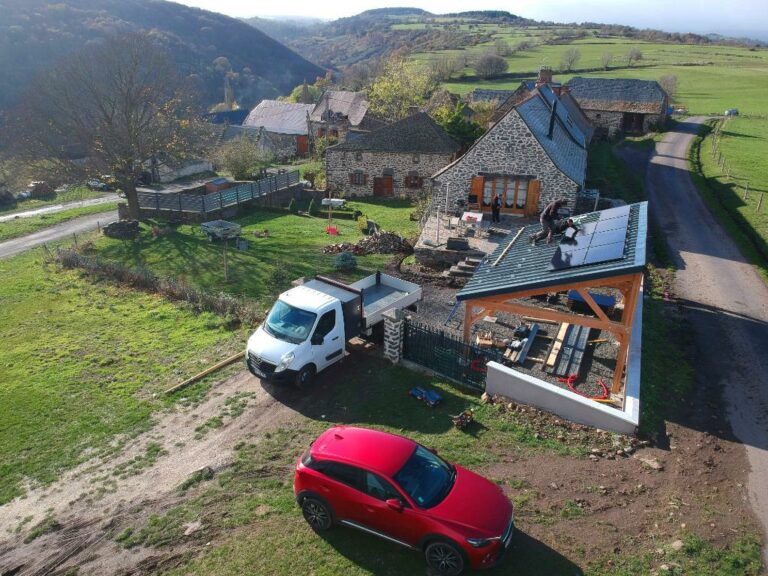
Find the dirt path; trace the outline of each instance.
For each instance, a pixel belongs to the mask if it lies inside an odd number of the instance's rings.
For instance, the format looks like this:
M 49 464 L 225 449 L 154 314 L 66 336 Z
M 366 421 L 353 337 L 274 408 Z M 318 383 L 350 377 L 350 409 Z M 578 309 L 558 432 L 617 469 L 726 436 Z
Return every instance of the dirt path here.
M 688 170 L 687 151 L 704 117 L 695 117 L 683 122 L 659 142 L 647 168 L 646 183 L 652 214 L 665 236 L 677 269 L 676 296 L 684 305 L 694 332 L 696 348 L 696 368 L 699 379 L 706 378 L 722 390 L 732 430 L 746 448 L 749 464 L 748 489 L 751 505 L 763 528 L 764 534 L 768 533 L 768 386 L 764 383 L 768 370 L 768 288 L 754 269 L 741 254 L 735 244 L 707 209 L 691 180 Z M 768 548 L 763 546 L 764 563 L 768 564 Z
M 44 574 L 59 565 L 67 554 L 71 554 L 67 561 L 73 565 L 92 563 L 86 572 L 97 574 L 111 574 L 136 565 L 152 552 L 146 549 L 125 551 L 104 537 L 108 529 L 136 521 L 171 505 L 180 498 L 176 488 L 191 475 L 206 466 L 217 472 L 230 462 L 234 445 L 242 441 L 257 441 L 265 432 L 296 417 L 295 411 L 275 398 L 249 373 L 241 372 L 216 386 L 201 404 L 188 408 L 180 407 L 160 416 L 152 430 L 131 442 L 117 457 L 108 461 L 92 460 L 67 473 L 52 486 L 29 491 L 28 495 L 3 506 L 0 516 L 0 575 L 19 567 L 18 575 Z M 47 515 L 52 516 L 62 526 L 61 530 L 23 545 L 21 537 Z M 201 438 L 200 426 L 210 419 L 227 412 L 226 400 L 233 398 L 247 402 L 241 415 L 223 418 L 224 425 L 219 428 L 207 428 Z M 131 460 L 146 454 L 147 446 L 152 443 L 160 445 L 167 453 L 145 467 L 131 471 Z M 20 524 L 25 528 L 17 533 Z
M 119 200 L 118 194 L 112 193 L 107 195 L 91 199 L 68 202 L 9 214 L 0 216 L 0 223 L 7 221 L 14 220 L 18 218 L 25 218 L 63 211 L 69 209 L 85 207 L 107 203 Z
M 20 253 L 48 242 L 57 241 L 72 235 L 95 230 L 99 226 L 108 223 L 117 219 L 117 211 L 109 211 L 101 213 L 76 218 L 31 234 L 0 243 L 0 259 L 12 257 Z

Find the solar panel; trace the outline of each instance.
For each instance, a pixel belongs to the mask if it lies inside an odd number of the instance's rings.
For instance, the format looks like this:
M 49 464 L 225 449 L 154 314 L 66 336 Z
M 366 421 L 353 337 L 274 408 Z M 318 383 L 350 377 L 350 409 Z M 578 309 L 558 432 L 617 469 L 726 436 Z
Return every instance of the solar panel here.
M 601 211 L 599 221 L 584 224 L 573 239 L 564 238 L 552 258 L 550 266 L 551 270 L 559 270 L 623 258 L 629 221 L 630 209 L 628 205 Z
M 624 241 L 621 242 L 598 246 L 590 246 L 582 263 L 585 264 L 593 264 L 622 258 L 624 251 Z

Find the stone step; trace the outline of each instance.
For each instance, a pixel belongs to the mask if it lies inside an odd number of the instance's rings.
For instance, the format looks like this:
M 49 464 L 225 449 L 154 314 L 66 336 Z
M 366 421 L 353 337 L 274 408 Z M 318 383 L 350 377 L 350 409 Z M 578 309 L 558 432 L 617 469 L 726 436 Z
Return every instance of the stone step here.
M 461 269 L 469 272 L 473 272 L 477 269 L 477 265 L 467 263 L 466 261 L 462 261 L 457 264 L 457 267 Z
M 469 270 L 463 269 L 457 266 L 453 266 L 449 269 L 448 274 L 449 276 L 458 277 L 470 277 L 474 274 L 474 270 Z
M 477 266 L 483 261 L 479 258 L 476 258 L 467 257 L 464 261 L 465 263 L 475 265 L 473 266 Z

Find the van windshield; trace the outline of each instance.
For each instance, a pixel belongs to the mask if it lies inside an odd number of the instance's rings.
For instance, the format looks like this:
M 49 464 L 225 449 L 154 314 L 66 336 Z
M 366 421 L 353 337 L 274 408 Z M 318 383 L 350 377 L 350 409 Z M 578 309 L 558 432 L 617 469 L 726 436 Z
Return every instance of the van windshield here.
M 264 325 L 266 332 L 275 338 L 297 344 L 302 342 L 307 339 L 318 315 L 292 306 L 278 299 L 270 312 Z

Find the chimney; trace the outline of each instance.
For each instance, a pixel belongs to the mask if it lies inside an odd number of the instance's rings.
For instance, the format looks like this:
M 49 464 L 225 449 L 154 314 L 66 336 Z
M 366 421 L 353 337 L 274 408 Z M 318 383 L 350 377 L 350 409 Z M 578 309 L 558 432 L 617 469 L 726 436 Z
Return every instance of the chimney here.
M 553 100 L 550 118 L 549 125 L 548 134 L 548 138 L 552 140 L 556 114 L 556 112 L 558 101 L 555 97 Z
M 537 87 L 542 85 L 551 83 L 553 78 L 553 73 L 551 68 L 547 66 L 540 66 L 538 78 L 536 84 Z
M 419 106 L 414 105 L 410 105 L 408 109 L 408 115 L 409 117 L 417 114 L 421 112 Z

